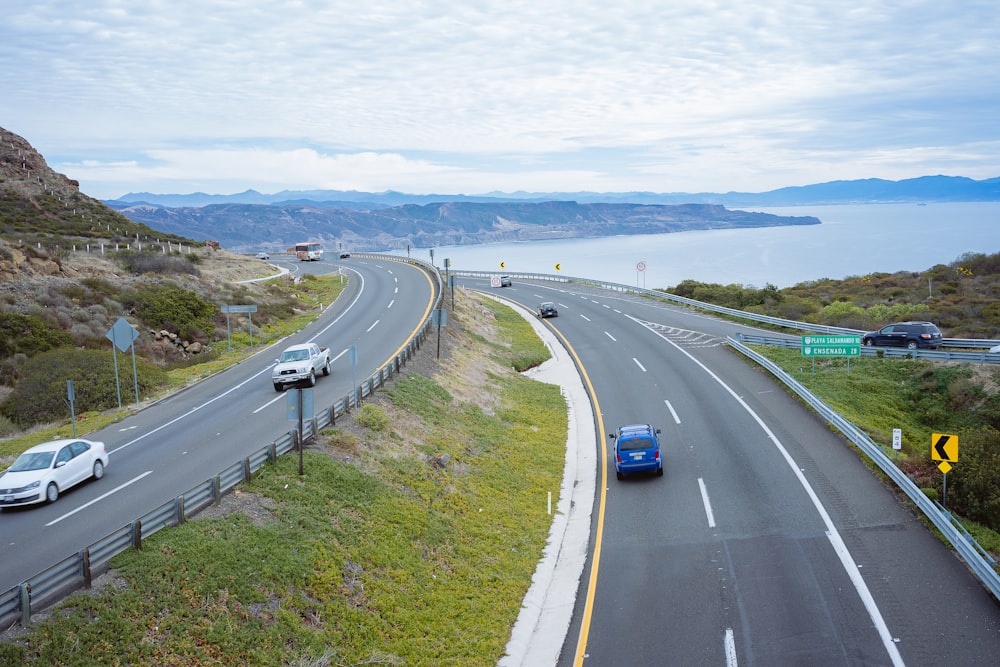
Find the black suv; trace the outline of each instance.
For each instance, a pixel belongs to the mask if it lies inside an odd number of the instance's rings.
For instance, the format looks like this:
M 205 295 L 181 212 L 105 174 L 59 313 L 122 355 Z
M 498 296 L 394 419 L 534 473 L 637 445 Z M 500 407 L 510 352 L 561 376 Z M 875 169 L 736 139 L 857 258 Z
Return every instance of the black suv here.
M 556 305 L 551 302 L 542 302 L 538 308 L 538 315 L 540 318 L 557 317 L 558 313 Z
M 877 331 L 866 333 L 862 338 L 862 343 L 866 346 L 887 346 L 904 347 L 908 349 L 928 348 L 935 349 L 942 344 L 942 335 L 937 326 L 929 322 L 915 322 L 901 322 L 885 326 Z

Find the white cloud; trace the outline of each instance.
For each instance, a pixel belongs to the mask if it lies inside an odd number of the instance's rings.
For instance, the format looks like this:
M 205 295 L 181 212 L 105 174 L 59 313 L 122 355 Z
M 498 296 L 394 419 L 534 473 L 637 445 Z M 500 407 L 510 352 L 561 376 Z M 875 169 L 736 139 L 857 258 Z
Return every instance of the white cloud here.
M 0 91 L 0 123 L 29 140 L 95 196 L 111 197 L 130 190 L 275 188 L 348 187 L 434 192 L 499 190 L 759 190 L 839 178 L 900 178 L 946 172 L 980 178 L 999 174 L 1000 24 L 992 2 L 970 1 L 951 5 L 922 0 L 878 4 L 858 0 L 805 3 L 777 0 L 766 7 L 744 2 L 460 2 L 432 3 L 186 0 L 140 4 L 101 0 L 85 4 L 40 0 L 7 9 L 0 31 Z

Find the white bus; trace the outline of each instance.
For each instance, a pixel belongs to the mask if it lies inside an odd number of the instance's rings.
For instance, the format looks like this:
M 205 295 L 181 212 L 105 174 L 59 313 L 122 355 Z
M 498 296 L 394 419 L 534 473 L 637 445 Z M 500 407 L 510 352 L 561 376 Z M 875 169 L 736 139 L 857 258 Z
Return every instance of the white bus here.
M 317 242 L 311 242 L 307 243 L 297 243 L 295 246 L 295 254 L 298 260 L 303 261 L 313 261 L 322 260 L 323 256 L 323 249 L 321 244 Z

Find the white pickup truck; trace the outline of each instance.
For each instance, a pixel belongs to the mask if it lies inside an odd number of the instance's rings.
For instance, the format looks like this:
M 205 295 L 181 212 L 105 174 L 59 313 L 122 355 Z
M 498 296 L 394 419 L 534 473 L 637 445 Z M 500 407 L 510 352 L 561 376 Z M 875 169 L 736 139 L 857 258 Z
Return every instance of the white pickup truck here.
M 310 387 L 315 385 L 317 373 L 321 371 L 324 376 L 330 375 L 330 360 L 328 348 L 319 346 L 314 343 L 306 343 L 288 347 L 282 353 L 272 371 L 272 380 L 275 390 L 279 392 L 284 391 L 287 385 L 303 382 Z

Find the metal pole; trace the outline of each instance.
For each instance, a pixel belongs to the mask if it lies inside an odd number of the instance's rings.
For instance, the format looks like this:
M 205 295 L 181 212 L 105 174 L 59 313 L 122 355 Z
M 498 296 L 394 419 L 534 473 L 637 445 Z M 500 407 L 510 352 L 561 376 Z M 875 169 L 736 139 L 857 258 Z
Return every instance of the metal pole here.
M 138 386 L 137 371 L 135 355 L 135 351 L 134 340 L 131 346 L 132 354 L 133 368 L 134 384 L 134 388 L 136 400 L 136 408 L 139 409 L 139 395 Z
M 298 416 L 299 420 L 298 429 L 299 468 L 299 475 L 303 476 L 303 413 L 303 401 L 302 388 L 297 388 L 298 410 Z
M 115 372 L 116 386 L 118 402 L 118 407 L 119 411 L 122 409 L 120 383 L 117 361 L 117 356 L 116 352 L 117 346 L 115 329 L 113 326 L 111 330 L 112 335 L 113 351 L 113 357 Z

